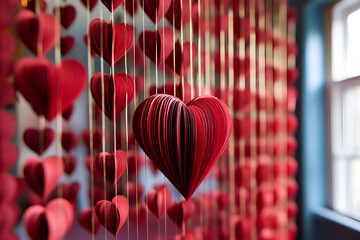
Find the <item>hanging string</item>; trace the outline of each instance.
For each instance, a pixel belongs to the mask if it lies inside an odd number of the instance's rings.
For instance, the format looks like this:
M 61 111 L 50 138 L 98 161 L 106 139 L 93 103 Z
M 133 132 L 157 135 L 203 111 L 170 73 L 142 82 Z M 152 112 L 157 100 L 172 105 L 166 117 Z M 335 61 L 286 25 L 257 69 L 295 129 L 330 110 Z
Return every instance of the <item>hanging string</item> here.
M 193 32 L 192 19 L 191 21 L 192 13 L 192 5 L 191 0 L 189 0 L 189 6 L 190 24 L 190 31 L 189 29 L 190 35 L 190 76 L 191 94 L 191 99 L 195 98 L 194 97 L 194 85 L 195 87 L 193 80 L 193 44 L 192 46 L 193 41 L 193 37 L 192 36 Z
M 165 210 L 164 217 L 164 234 L 166 240 L 167 238 L 167 210 L 166 212 L 167 206 L 167 191 L 164 191 L 164 206 Z M 164 95 L 166 93 L 166 89 L 165 87 L 166 83 L 165 66 L 165 48 L 164 50 L 165 45 L 163 43 L 163 50 L 162 48 L 163 56 L 163 84 L 164 88 L 163 91 Z M 163 37 L 165 33 L 165 23 L 164 18 L 162 23 L 163 25 Z M 163 177 L 163 185 L 166 186 L 166 179 L 164 174 Z M 163 6 L 162 11 L 162 16 L 165 17 L 165 11 Z M 174 96 L 176 96 L 175 90 L 176 92 L 176 87 L 174 83 Z M 175 40 L 175 37 L 174 38 Z
M 202 73 L 201 64 L 202 64 L 201 57 L 202 59 L 201 48 L 202 44 L 201 43 L 201 6 L 201 0 L 198 0 L 198 37 L 198 96 L 201 96 L 202 89 Z M 190 20 L 190 21 L 192 25 L 192 20 Z M 189 15 L 192 16 L 192 14 Z M 191 31 L 192 33 L 192 30 Z
M 183 5 L 182 0 L 180 0 L 180 13 L 181 11 L 180 18 L 180 50 L 182 55 L 183 53 L 183 43 L 184 39 L 183 28 L 183 17 L 182 19 Z M 181 97 L 183 101 L 184 99 L 184 71 L 183 64 L 183 60 L 182 58 L 181 67 L 181 81 L 182 95 Z M 174 64 L 174 68 L 175 70 L 175 66 Z M 175 5 L 174 6 L 175 8 Z
M 175 58 L 176 52 L 175 46 L 176 44 L 176 38 L 177 37 L 173 36 L 173 59 L 174 75 L 174 96 L 178 96 L 176 94 L 176 79 L 175 68 L 176 60 L 175 62 L 176 56 Z M 173 7 L 172 10 L 173 12 L 172 17 L 173 15 L 172 22 L 172 26 L 173 34 L 175 34 L 175 0 L 171 0 L 173 1 L 172 3 Z

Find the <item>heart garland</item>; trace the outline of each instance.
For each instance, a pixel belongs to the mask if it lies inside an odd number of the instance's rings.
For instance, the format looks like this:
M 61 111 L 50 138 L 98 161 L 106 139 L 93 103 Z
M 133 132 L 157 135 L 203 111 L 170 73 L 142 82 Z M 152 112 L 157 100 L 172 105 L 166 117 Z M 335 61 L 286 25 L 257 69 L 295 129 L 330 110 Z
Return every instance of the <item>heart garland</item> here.
M 32 239 L 40 239 L 55 240 L 62 239 L 72 224 L 74 215 L 74 211 L 71 204 L 66 200 L 62 198 L 54 199 L 45 206 L 37 205 L 32 206 L 25 211 L 24 216 L 24 224 L 26 229 L 28 233 Z M 58 210 L 61 209 L 61 211 Z
M 111 154 L 104 152 L 98 153 L 95 159 L 95 163 L 96 167 L 103 176 L 104 172 L 104 168 L 105 168 L 107 181 L 114 185 L 122 175 L 125 171 L 127 166 L 126 152 L 119 150 Z
M 111 202 L 106 200 L 102 200 L 96 203 L 95 208 L 95 212 L 97 216 L 100 223 L 115 236 L 116 236 L 118 232 L 125 222 L 128 216 L 128 209 L 129 209 L 128 205 L 127 200 L 124 196 L 118 195 L 113 198 Z
M 41 155 L 46 151 L 53 141 L 55 136 L 53 130 L 50 128 L 46 128 L 42 131 L 36 130 L 38 129 L 29 128 L 24 131 L 23 138 L 25 144 L 32 150 L 38 154 Z
M 152 22 L 156 24 L 157 23 L 162 19 L 169 9 L 171 4 L 171 0 L 147 0 L 143 1 L 140 1 L 140 4 L 149 18 L 153 21 Z
M 29 158 L 25 163 L 23 169 L 24 177 L 26 181 L 33 191 L 43 198 L 47 197 L 55 187 L 57 183 L 64 171 L 64 166 L 63 161 L 56 156 L 51 156 L 42 161 L 37 158 Z
M 91 93 L 97 106 L 102 110 L 102 80 L 104 80 L 105 115 L 112 121 L 114 120 L 114 103 L 116 107 L 116 118 L 119 118 L 121 113 L 126 108 L 126 102 L 128 106 L 133 101 L 134 97 L 134 81 L 133 77 L 129 74 L 123 73 L 117 73 L 114 78 L 105 74 L 100 73 L 96 73 L 91 79 L 90 86 Z M 126 95 L 127 97 L 127 103 L 126 100 Z
M 38 42 L 42 43 L 41 44 L 42 54 L 44 55 L 50 51 L 54 46 L 60 37 L 61 33 L 61 26 L 59 22 L 55 16 L 50 14 L 44 13 L 39 13 L 38 17 L 33 11 L 27 10 L 21 10 L 18 14 L 15 21 L 15 25 L 18 35 L 20 39 L 27 47 L 31 51 L 36 55 L 38 55 Z
M 115 24 L 112 28 L 112 24 L 100 19 L 95 19 L 90 23 L 89 30 L 90 38 L 92 50 L 101 56 L 101 41 L 103 44 L 103 58 L 109 65 L 113 66 L 112 57 L 113 52 L 114 54 L 113 58 L 115 63 L 119 61 L 131 48 L 133 44 L 133 29 L 130 25 L 122 23 Z M 102 31 L 102 36 L 100 35 Z
M 212 96 L 204 96 L 196 98 L 187 105 L 177 98 L 169 95 L 161 94 L 151 96 L 140 104 L 134 113 L 133 122 L 133 129 L 134 135 L 140 146 L 152 161 L 186 199 L 190 199 L 196 189 L 205 177 L 225 149 L 230 136 L 232 125 L 232 121 L 230 113 L 224 102 Z
M 35 112 L 39 115 L 43 115 L 49 121 L 53 120 L 56 116 L 59 110 L 61 114 L 79 97 L 86 85 L 87 79 L 87 74 L 86 70 L 82 64 L 75 60 L 63 60 L 59 65 L 53 65 L 50 61 L 45 58 L 40 58 L 24 57 L 16 63 L 15 72 L 15 84 L 17 88 L 28 102 L 29 102 Z M 61 109 L 58 108 L 59 100 L 61 104 Z

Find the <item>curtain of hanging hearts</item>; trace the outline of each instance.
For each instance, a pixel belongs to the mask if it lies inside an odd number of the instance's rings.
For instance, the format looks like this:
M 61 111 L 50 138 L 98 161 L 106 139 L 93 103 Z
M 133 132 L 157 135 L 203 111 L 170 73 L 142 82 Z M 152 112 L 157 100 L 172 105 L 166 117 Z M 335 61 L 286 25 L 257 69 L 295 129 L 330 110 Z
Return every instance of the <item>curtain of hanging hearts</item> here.
M 298 141 L 293 137 L 299 123 L 295 113 L 297 95 L 296 82 L 298 75 L 296 64 L 297 47 L 295 41 L 297 11 L 288 6 L 286 0 L 96 0 L 7 0 L 0 3 L 0 198 L 0 239 L 203 239 L 295 239 L 297 231 L 295 220 L 298 208 L 295 201 L 298 185 L 294 178 L 299 166 L 294 156 Z

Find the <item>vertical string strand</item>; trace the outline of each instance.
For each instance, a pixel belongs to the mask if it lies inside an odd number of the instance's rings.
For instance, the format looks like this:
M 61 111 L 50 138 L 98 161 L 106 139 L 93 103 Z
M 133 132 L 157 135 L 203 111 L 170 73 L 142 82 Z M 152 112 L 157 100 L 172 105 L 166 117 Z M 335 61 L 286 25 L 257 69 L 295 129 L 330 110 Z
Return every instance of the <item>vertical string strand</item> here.
M 195 98 L 194 97 L 194 85 L 195 87 L 193 80 L 193 44 L 192 46 L 193 40 L 193 35 L 192 37 L 193 32 L 192 19 L 191 21 L 192 13 L 192 4 L 191 0 L 189 0 L 189 7 L 190 21 L 189 25 L 190 25 L 190 44 L 190 76 L 191 94 L 191 99 Z

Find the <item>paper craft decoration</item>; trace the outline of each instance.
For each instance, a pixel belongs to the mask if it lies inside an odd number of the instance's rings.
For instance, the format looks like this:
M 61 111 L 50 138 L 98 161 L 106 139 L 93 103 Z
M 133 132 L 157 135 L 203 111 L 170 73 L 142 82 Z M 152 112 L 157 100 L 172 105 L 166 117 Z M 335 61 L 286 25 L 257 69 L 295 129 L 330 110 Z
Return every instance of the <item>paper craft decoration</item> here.
M 77 136 L 77 135 L 74 131 L 70 130 L 68 131 L 63 131 L 61 137 L 61 144 L 63 148 L 66 152 L 70 152 L 72 149 L 76 147 L 78 141 Z
M 169 180 L 187 200 L 191 198 L 196 189 L 205 177 L 225 149 L 232 129 L 232 122 L 230 113 L 224 102 L 212 96 L 198 97 L 192 101 L 187 105 L 179 99 L 170 95 L 158 94 L 150 97 L 142 102 L 135 111 L 133 119 L 133 129 L 134 135 L 142 149 L 152 161 Z
M 166 70 L 167 70 L 169 74 L 174 74 L 174 72 L 178 75 L 183 76 L 181 75 L 186 76 L 189 72 L 191 66 L 191 62 L 193 64 L 198 52 L 197 46 L 194 43 L 190 44 L 190 42 L 183 43 L 182 47 L 179 41 L 177 41 L 175 45 L 175 47 L 171 54 L 166 58 L 165 63 Z M 192 46 L 192 57 L 190 54 L 190 50 L 191 44 Z M 174 64 L 174 59 L 173 54 L 175 54 L 175 62 Z
M 73 172 L 75 169 L 77 165 L 77 159 L 75 155 L 68 155 L 64 157 L 63 158 L 64 166 L 64 170 L 66 174 L 70 176 Z
M 13 143 L 7 140 L 0 140 L 0 150 L 1 148 L 0 155 L 0 173 L 3 173 L 11 169 L 15 164 L 18 158 L 18 150 L 17 146 Z
M 73 6 L 69 5 L 62 7 L 60 7 L 60 21 L 62 26 L 66 29 L 67 29 L 71 26 L 75 19 L 76 15 L 76 10 Z M 56 16 L 55 9 L 54 11 L 54 12 Z
M 144 2 L 140 0 L 140 4 L 149 18 L 151 19 L 153 23 L 157 23 L 162 19 L 169 9 L 171 4 L 171 0 L 144 0 Z
M 180 228 L 182 228 L 183 224 L 185 224 L 188 220 L 194 216 L 195 212 L 196 211 L 194 202 L 190 201 L 185 201 L 185 200 L 180 202 L 172 204 L 167 211 L 168 214 L 171 220 Z
M 62 37 L 60 41 L 61 50 L 61 54 L 64 56 L 66 56 L 72 49 L 75 43 L 75 39 L 71 36 L 65 36 L 67 37 Z
M 127 165 L 126 153 L 121 150 L 119 150 L 111 154 L 104 152 L 98 153 L 95 159 L 95 165 L 99 172 L 103 175 L 104 173 L 104 169 L 105 167 L 106 178 L 113 186 L 122 175 L 126 169 Z
M 101 0 L 101 1 L 107 9 L 111 12 L 115 11 L 124 1 L 125 0 Z
M 147 196 L 148 202 L 147 200 L 147 205 L 150 211 L 158 218 L 162 218 L 164 215 L 167 209 L 171 206 L 172 202 L 172 195 L 170 190 L 166 185 L 162 185 L 156 187 L 148 192 Z
M 91 211 L 93 210 L 89 207 L 85 207 L 80 213 L 78 219 L 80 225 L 90 233 L 92 233 L 92 216 Z M 100 223 L 94 211 L 94 234 L 96 235 L 100 227 Z
M 54 139 L 54 131 L 50 128 L 46 128 L 42 130 L 41 131 L 33 128 L 28 128 L 30 129 L 26 129 L 23 135 L 23 139 L 25 144 L 32 150 L 38 154 L 41 155 L 46 151 L 53 141 Z
M 17 88 L 28 102 L 29 102 L 35 112 L 39 115 L 43 115 L 49 121 L 53 120 L 56 116 L 58 112 L 61 113 L 68 109 L 80 95 L 86 86 L 87 78 L 87 74 L 86 70 L 82 64 L 76 60 L 65 60 L 61 61 L 61 64 L 55 65 L 45 58 L 39 58 L 25 57 L 17 62 L 15 69 L 15 84 Z M 58 101 L 61 101 L 61 109 L 58 109 Z

